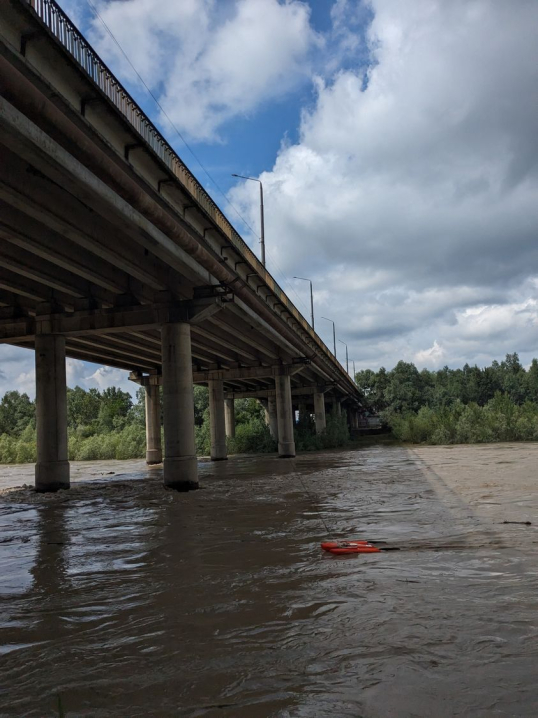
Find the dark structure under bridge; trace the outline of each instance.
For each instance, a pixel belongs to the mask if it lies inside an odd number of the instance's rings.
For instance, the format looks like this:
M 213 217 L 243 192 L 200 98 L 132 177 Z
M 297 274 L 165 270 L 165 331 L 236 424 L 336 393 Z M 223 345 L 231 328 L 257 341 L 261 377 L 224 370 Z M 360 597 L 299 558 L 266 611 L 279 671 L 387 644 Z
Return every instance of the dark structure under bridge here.
M 0 342 L 35 349 L 38 459 L 36 466 L 36 489 L 51 490 L 69 487 L 66 403 L 66 356 L 126 369 L 146 391 L 147 461 L 153 464 L 161 460 L 159 385 L 163 385 L 164 483 L 182 490 L 198 486 L 194 435 L 193 382 L 209 386 L 212 459 L 226 459 L 226 435 L 234 432 L 234 397 L 255 397 L 262 401 L 281 456 L 294 456 L 293 419 L 296 406 L 315 413 L 317 430 L 324 429 L 327 402 L 335 412 L 347 411 L 350 424 L 355 426 L 361 400 L 355 384 L 226 219 L 215 203 L 53 0 L 0 0 Z

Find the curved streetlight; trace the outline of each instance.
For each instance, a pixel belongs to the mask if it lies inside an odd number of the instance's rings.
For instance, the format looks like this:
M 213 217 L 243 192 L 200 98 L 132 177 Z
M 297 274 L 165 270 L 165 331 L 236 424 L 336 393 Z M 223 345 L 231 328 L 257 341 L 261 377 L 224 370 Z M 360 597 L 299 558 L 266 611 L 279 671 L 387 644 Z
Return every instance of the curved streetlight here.
M 310 284 L 310 288 L 311 310 L 311 323 L 313 330 L 314 328 L 314 314 L 313 295 L 313 291 L 312 282 L 310 279 L 301 277 L 294 276 L 293 278 L 305 281 L 308 281 Z
M 331 322 L 333 325 L 333 338 L 334 352 L 333 352 L 336 359 L 336 342 L 335 329 L 335 325 L 334 321 L 328 318 L 324 317 L 321 318 Z
M 265 257 L 265 249 L 264 226 L 264 212 L 263 191 L 263 187 L 262 183 L 259 179 L 240 175 L 233 172 L 231 176 L 248 180 L 258 182 L 260 186 L 260 219 L 261 233 L 260 237 L 261 251 L 261 262 L 264 268 L 266 264 Z
M 348 345 L 344 342 L 341 340 L 337 340 L 341 343 L 345 345 L 346 349 L 346 371 L 348 374 L 349 376 L 349 371 L 348 352 Z

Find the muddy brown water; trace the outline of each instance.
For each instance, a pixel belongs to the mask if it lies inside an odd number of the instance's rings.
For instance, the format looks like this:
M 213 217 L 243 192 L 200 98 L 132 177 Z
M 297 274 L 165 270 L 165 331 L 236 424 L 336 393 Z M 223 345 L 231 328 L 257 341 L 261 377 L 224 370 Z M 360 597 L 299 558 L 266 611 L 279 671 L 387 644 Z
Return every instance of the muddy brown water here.
M 538 444 L 412 448 L 374 447 L 356 451 L 307 454 L 293 460 L 237 456 L 226 462 L 200 464 L 202 490 L 184 495 L 162 490 L 160 469 L 146 470 L 142 462 L 98 462 L 72 464 L 73 486 L 69 492 L 41 496 L 20 485 L 32 482 L 33 467 L 0 467 L 0 716 L 58 716 L 58 694 L 66 716 L 324 717 L 538 716 L 538 503 L 537 482 Z M 320 517 L 341 537 L 381 539 L 406 551 L 336 558 L 320 551 L 319 542 L 328 536 Z M 502 521 L 532 521 L 531 527 Z

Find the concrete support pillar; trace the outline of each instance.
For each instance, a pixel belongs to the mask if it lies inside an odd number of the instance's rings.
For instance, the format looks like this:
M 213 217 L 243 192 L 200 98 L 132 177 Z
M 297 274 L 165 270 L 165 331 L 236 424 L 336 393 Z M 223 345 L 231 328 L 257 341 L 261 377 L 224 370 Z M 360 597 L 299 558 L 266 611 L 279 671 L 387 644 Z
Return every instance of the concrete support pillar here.
M 209 393 L 210 428 L 211 448 L 211 461 L 218 461 L 227 459 L 226 434 L 225 413 L 224 392 L 222 379 L 210 379 L 208 383 Z
M 276 397 L 269 397 L 267 401 L 266 414 L 266 420 L 269 427 L 270 433 L 274 440 L 278 441 L 279 437 L 278 425 L 277 412 L 277 408 Z
M 358 429 L 359 427 L 359 415 L 357 410 L 353 410 L 352 414 L 353 422 L 353 427 L 354 429 Z
M 318 434 L 325 430 L 326 426 L 325 400 L 324 393 L 320 392 L 316 392 L 314 395 L 315 423 L 316 430 L 316 434 Z
M 68 458 L 66 378 L 65 355 L 65 340 L 64 336 L 36 334 L 35 339 L 36 393 L 37 461 L 35 468 L 35 491 L 44 492 L 70 488 L 70 470 Z
M 163 421 L 164 425 L 164 452 L 163 473 L 165 486 L 181 491 L 186 491 L 198 488 L 197 460 L 195 445 L 194 420 L 194 409 L 190 325 L 187 323 L 164 323 L 161 330 L 162 348 Z
M 225 429 L 227 438 L 233 438 L 235 435 L 235 406 L 234 399 L 225 399 Z
M 158 384 L 148 384 L 145 388 L 146 437 L 146 463 L 150 465 L 162 463 L 161 430 L 161 409 L 159 388 Z
M 303 401 L 299 403 L 298 407 L 299 413 L 299 422 L 307 421 L 309 414 L 307 407 L 307 404 Z
M 278 433 L 278 451 L 280 458 L 295 457 L 294 427 L 291 391 L 291 384 L 289 374 L 282 373 L 275 376 L 276 401 Z

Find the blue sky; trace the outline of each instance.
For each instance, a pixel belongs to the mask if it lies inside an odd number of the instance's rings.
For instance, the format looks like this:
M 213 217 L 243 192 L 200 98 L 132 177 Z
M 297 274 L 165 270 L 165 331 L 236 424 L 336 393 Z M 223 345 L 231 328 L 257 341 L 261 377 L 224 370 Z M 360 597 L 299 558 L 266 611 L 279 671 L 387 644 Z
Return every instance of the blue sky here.
M 356 3 L 349 21 L 359 44 L 345 51 L 340 47 L 341 38 L 333 33 L 332 9 L 337 4 L 327 0 L 291 3 L 305 8 L 311 31 L 318 35 L 320 44 L 314 53 L 309 53 L 310 72 L 298 80 L 289 91 L 263 98 L 246 113 L 240 113 L 225 121 L 218 127 L 218 135 L 210 141 L 203 141 L 187 133 L 176 121 L 175 126 L 185 138 L 187 145 L 163 118 L 155 101 L 137 80 L 125 74 L 125 59 L 110 42 L 104 23 L 113 32 L 114 22 L 107 17 L 107 6 L 121 6 L 119 2 L 94 2 L 90 4 L 85 0 L 65 0 L 59 4 L 75 19 L 80 30 L 94 42 L 100 51 L 104 39 L 115 52 L 101 52 L 102 56 L 152 120 L 156 122 L 167 138 L 189 167 L 234 222 L 242 223 L 218 188 L 226 194 L 236 181 L 231 173 L 257 176 L 272 165 L 283 142 L 296 143 L 299 139 L 301 112 L 315 102 L 312 73 L 324 74 L 333 56 L 338 56 L 337 70 L 366 68 L 371 58 L 366 46 L 365 36 L 372 17 L 371 7 L 366 3 Z M 164 92 L 166 82 L 151 83 L 151 76 L 146 75 L 143 59 L 121 42 L 121 46 L 140 75 L 158 97 Z M 218 9 L 226 8 L 225 17 L 231 17 L 237 4 L 231 0 L 225 0 L 212 6 Z M 158 13 L 159 0 L 153 3 Z M 209 180 L 204 168 L 214 181 Z M 91 6 L 97 10 L 98 17 Z
M 483 366 L 516 350 L 525 365 L 538 353 L 538 144 L 536 129 L 538 118 L 538 4 L 517 0 L 407 0 L 180 0 L 91 0 L 119 43 L 226 197 L 219 194 L 151 99 L 85 0 L 62 0 L 62 5 L 212 195 L 257 252 L 257 240 L 235 215 L 229 200 L 257 233 L 259 225 L 258 185 L 233 180 L 232 172 L 259 177 L 264 184 L 268 268 L 306 317 L 310 316 L 307 285 L 292 279 L 295 274 L 314 281 L 316 316 L 332 317 L 358 368 L 392 367 L 400 358 L 431 369 L 468 363 Z M 14 385 L 33 393 L 33 353 L 1 347 L 0 392 Z M 69 382 L 86 386 L 116 384 L 131 388 L 122 372 L 70 362 Z M 331 325 L 319 319 L 315 327 L 331 347 Z

